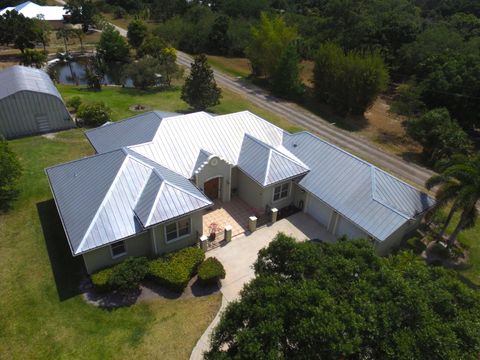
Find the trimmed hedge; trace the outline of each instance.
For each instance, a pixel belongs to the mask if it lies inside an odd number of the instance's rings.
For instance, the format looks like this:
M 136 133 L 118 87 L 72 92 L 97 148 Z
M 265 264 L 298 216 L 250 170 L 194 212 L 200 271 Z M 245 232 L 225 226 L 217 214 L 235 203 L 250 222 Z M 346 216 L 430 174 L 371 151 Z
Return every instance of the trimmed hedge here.
M 222 264 L 219 260 L 214 257 L 210 257 L 203 262 L 200 266 L 198 270 L 198 278 L 201 283 L 207 285 L 216 284 L 220 279 L 224 279 L 226 274 L 224 268 Z
M 131 257 L 113 267 L 113 270 L 110 278 L 110 282 L 113 287 L 118 288 L 122 290 L 131 290 L 138 289 L 140 283 L 144 278 L 147 272 L 148 268 L 148 260 L 144 257 Z
M 110 279 L 112 275 L 113 271 L 113 267 L 110 267 L 95 273 L 90 276 L 91 280 L 92 283 L 95 289 L 99 292 L 105 292 L 113 289 L 110 283 Z
M 118 264 L 100 271 L 91 275 L 91 281 L 96 290 L 100 292 L 104 292 L 116 289 L 129 290 L 137 289 L 142 279 L 143 281 L 148 269 L 148 260 L 144 257 L 131 257 Z
M 157 259 L 150 262 L 148 273 L 153 280 L 171 290 L 177 292 L 183 292 L 192 276 L 197 272 L 198 266 L 202 263 L 205 258 L 203 250 L 193 247 L 189 247 L 168 255 L 163 258 Z

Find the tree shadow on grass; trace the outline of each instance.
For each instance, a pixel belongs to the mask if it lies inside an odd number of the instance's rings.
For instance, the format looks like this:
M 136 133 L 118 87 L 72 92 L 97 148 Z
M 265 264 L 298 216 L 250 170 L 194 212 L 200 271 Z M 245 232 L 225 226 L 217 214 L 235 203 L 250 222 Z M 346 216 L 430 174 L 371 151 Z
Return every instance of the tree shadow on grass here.
M 66 300 L 80 294 L 80 283 L 86 272 L 81 257 L 73 257 L 69 248 L 62 224 L 60 219 L 53 199 L 43 202 L 37 203 L 37 210 L 41 224 L 44 237 L 54 279 L 60 301 Z

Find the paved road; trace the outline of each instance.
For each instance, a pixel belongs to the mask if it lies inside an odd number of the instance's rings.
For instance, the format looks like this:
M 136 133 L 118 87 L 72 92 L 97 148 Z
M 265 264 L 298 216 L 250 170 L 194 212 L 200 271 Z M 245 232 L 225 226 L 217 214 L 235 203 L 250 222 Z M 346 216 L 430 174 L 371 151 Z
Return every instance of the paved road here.
M 356 135 L 336 127 L 324 119 L 293 103 L 279 99 L 262 89 L 246 81 L 232 77 L 214 69 L 214 75 L 217 82 L 220 86 L 240 95 L 256 105 L 286 119 L 290 122 L 316 134 L 322 138 L 340 147 L 350 151 L 362 158 L 418 186 L 423 187 L 427 179 L 433 175 L 432 171 L 412 163 L 405 161 L 399 157 L 385 152 L 368 141 Z M 189 67 L 194 58 L 178 50 L 177 55 L 177 62 L 181 65 Z M 114 25 L 123 37 L 127 35 L 127 30 Z M 59 3 L 63 0 L 55 0 Z

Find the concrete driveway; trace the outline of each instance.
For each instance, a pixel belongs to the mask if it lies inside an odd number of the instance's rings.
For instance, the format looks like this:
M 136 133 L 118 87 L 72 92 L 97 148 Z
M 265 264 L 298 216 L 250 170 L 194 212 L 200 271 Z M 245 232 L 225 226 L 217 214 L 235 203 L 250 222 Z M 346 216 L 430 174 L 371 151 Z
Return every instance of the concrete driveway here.
M 292 236 L 301 241 L 302 240 L 313 238 L 319 238 L 325 241 L 333 242 L 335 239 L 325 228 L 308 215 L 304 213 L 298 213 L 288 218 L 283 219 L 269 226 L 264 227 L 248 235 L 243 235 L 233 238 L 231 242 L 225 246 L 216 248 L 206 253 L 206 257 L 215 257 L 221 261 L 225 268 L 226 272 L 226 277 L 222 282 L 222 292 L 227 302 L 237 299 L 244 284 L 254 277 L 254 272 L 252 266 L 257 258 L 258 251 L 268 245 L 279 231 Z

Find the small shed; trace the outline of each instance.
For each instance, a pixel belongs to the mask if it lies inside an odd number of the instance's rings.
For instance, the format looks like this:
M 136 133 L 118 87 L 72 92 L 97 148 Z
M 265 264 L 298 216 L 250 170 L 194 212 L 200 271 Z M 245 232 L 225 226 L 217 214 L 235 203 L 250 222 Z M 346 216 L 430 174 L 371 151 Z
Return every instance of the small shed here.
M 62 130 L 74 127 L 75 125 L 66 107 L 60 94 L 54 85 L 48 74 L 41 70 L 22 66 L 14 66 L 0 72 L 0 133 L 6 138 L 13 138 Z

